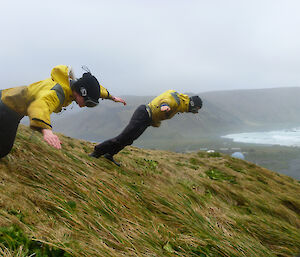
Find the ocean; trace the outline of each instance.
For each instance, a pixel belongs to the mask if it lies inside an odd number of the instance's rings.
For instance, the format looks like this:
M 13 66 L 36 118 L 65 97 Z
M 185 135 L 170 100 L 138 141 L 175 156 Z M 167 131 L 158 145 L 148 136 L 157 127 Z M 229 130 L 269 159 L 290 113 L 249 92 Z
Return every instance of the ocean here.
M 276 145 L 289 146 L 293 146 L 300 147 L 300 128 L 292 128 L 294 129 L 289 129 L 273 131 L 263 132 L 240 133 L 235 134 L 231 134 L 223 136 L 221 137 L 231 139 L 235 142 L 250 143 L 259 144 Z

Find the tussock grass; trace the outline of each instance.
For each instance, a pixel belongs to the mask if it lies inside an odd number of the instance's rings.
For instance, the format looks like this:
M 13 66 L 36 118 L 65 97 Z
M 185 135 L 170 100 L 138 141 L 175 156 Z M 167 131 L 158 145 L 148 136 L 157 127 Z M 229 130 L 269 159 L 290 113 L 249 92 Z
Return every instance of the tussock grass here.
M 39 257 L 50 256 L 198 256 L 206 257 L 219 256 L 235 257 L 240 256 L 292 256 L 300 251 L 300 202 L 298 198 L 300 194 L 300 184 L 296 180 L 259 167 L 251 163 L 229 157 L 219 153 L 213 155 L 201 152 L 188 154 L 181 154 L 128 147 L 115 157 L 123 166 L 118 167 L 103 158 L 94 159 L 86 155 L 93 150 L 93 144 L 62 136 L 63 148 L 60 152 L 52 148 L 42 141 L 41 135 L 21 125 L 12 154 L 0 160 L 0 256 L 35 256 Z

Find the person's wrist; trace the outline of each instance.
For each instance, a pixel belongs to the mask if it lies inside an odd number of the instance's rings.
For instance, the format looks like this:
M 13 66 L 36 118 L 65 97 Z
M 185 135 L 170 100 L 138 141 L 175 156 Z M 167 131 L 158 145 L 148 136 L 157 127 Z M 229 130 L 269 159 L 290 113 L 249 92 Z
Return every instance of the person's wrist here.
M 41 130 L 43 135 L 47 135 L 53 132 L 51 131 L 53 130 L 47 129 L 43 129 Z

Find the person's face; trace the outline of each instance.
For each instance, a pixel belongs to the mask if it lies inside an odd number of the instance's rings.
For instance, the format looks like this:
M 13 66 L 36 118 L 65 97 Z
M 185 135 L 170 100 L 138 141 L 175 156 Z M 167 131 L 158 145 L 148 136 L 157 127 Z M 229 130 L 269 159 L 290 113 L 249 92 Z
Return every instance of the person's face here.
M 75 91 L 73 91 L 73 95 L 77 104 L 80 106 L 78 107 L 85 107 L 85 102 L 83 97 Z
M 189 111 L 195 114 L 197 114 L 201 108 L 199 107 L 193 107 L 191 111 Z
M 198 113 L 201 108 L 202 107 L 196 107 L 196 111 L 195 114 Z

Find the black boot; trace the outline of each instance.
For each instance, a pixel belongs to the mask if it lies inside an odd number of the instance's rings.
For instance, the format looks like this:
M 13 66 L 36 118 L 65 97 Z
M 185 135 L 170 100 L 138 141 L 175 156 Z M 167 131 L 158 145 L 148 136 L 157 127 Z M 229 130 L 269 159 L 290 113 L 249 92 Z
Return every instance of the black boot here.
M 91 157 L 98 158 L 103 154 L 100 154 L 95 151 L 94 151 L 90 154 L 88 155 Z
M 113 155 L 112 155 L 108 153 L 107 153 L 103 155 L 103 157 L 112 162 L 118 166 L 120 167 L 121 165 L 117 162 L 114 160 Z

